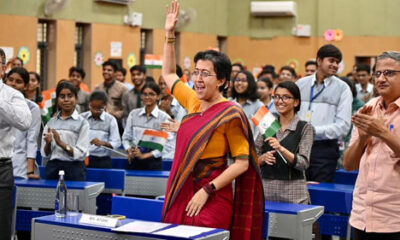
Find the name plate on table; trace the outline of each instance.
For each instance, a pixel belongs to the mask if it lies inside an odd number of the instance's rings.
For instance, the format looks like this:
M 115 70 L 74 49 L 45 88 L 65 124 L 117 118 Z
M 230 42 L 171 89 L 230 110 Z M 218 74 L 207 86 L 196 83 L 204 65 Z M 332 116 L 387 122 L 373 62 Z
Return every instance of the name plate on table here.
M 99 226 L 115 228 L 117 226 L 118 220 L 119 219 L 107 217 L 88 214 L 82 214 L 81 219 L 80 217 L 79 223 L 94 225 Z

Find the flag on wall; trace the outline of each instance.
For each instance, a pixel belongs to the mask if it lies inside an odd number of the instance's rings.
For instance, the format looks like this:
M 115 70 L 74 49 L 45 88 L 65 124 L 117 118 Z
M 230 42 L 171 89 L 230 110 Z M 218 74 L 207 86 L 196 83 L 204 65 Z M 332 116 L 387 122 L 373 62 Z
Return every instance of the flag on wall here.
M 256 113 L 252 119 L 253 123 L 257 126 L 260 132 L 263 133 L 265 138 L 271 137 L 275 135 L 277 131 L 281 128 L 281 124 L 280 123 L 273 114 L 269 111 L 267 107 L 263 106 L 256 112 Z
M 167 141 L 169 135 L 167 132 L 163 131 L 158 131 L 154 130 L 146 129 L 143 134 L 141 139 L 138 144 L 139 147 L 150 148 L 150 149 L 162 151 L 164 146 Z
M 145 57 L 145 64 L 147 68 L 161 68 L 162 66 L 162 56 L 160 55 L 146 54 Z

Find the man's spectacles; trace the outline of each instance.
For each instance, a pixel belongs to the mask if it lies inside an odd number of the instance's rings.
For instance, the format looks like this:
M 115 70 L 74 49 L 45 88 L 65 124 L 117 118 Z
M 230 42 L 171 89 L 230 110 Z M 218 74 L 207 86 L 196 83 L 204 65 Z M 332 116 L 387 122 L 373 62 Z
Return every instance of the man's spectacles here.
M 276 103 L 279 99 L 280 100 L 284 102 L 287 102 L 288 100 L 293 99 L 293 97 L 286 95 L 281 96 L 279 95 L 275 95 L 272 97 Z
M 396 70 L 386 70 L 382 71 L 377 71 L 374 73 L 372 74 L 377 78 L 378 78 L 383 74 L 384 77 L 391 77 L 395 75 L 395 74 L 400 72 L 400 71 Z
M 202 78 L 206 78 L 210 76 L 217 76 L 209 73 L 210 72 L 204 71 L 200 71 L 196 70 L 192 72 L 192 75 L 196 76 L 200 75 Z

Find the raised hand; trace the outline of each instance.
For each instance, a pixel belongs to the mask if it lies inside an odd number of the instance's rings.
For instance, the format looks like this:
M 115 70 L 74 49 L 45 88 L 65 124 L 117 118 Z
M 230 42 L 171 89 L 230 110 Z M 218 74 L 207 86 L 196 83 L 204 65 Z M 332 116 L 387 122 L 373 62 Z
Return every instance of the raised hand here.
M 166 13 L 167 13 L 166 17 L 165 26 L 165 30 L 168 32 L 174 32 L 176 24 L 178 20 L 179 12 L 179 5 L 178 1 L 175 0 L 171 2 L 171 8 L 169 8 L 168 4 L 166 7 Z

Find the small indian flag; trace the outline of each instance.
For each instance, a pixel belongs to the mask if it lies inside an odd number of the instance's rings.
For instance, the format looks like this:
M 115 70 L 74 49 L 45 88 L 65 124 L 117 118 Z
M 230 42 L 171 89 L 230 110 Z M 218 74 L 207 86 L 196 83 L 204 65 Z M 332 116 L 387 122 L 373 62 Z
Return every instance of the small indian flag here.
M 162 56 L 160 55 L 146 54 L 145 57 L 145 64 L 147 68 L 161 68 L 162 66 Z
M 162 151 L 164 146 L 167 141 L 168 137 L 169 136 L 167 132 L 147 129 L 144 132 L 142 137 L 138 144 L 138 146 L 152 149 Z
M 55 89 L 50 89 L 42 92 L 43 99 L 39 104 L 39 108 L 40 106 L 42 120 L 45 125 L 49 120 L 50 120 L 54 110 L 53 111 L 53 106 L 56 100 L 56 94 Z
M 268 109 L 267 107 L 263 106 L 257 111 L 257 112 L 252 119 L 253 123 L 257 126 L 261 133 L 263 133 L 265 138 L 271 137 L 275 135 L 277 131 L 281 128 L 281 124 L 280 123 L 275 117 Z

